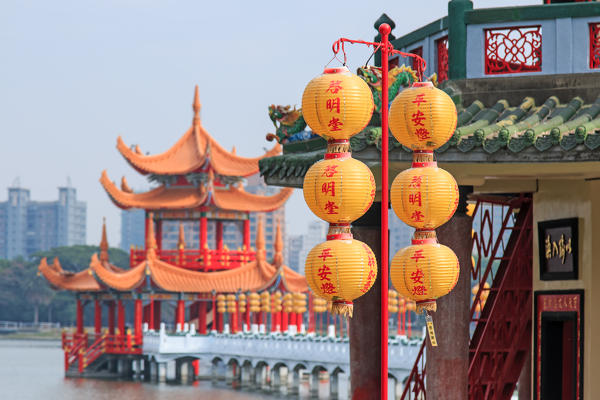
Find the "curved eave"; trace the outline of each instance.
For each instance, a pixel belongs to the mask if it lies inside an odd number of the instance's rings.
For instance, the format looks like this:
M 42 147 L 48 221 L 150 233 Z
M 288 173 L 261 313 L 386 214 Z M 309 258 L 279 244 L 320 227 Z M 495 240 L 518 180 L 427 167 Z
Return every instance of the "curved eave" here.
M 259 171 L 258 163 L 261 159 L 281 154 L 282 147 L 278 144 L 261 156 L 253 158 L 241 157 L 223 148 L 202 126 L 198 120 L 169 150 L 157 155 L 143 155 L 133 150 L 125 144 L 121 137 L 117 137 L 117 149 L 130 165 L 142 174 L 175 175 L 182 175 L 199 170 L 205 163 L 208 155 L 212 169 L 218 174 L 228 176 L 239 176 L 246 177 L 254 174 Z
M 216 206 L 222 209 L 229 210 L 241 210 L 251 212 L 270 212 L 283 206 L 293 192 L 293 188 L 283 188 L 276 195 L 268 196 L 256 195 L 234 187 L 225 190 L 215 189 L 213 192 L 213 201 Z
M 180 188 L 174 187 L 169 188 L 162 186 L 144 193 L 130 193 L 120 190 L 108 177 L 106 171 L 103 171 L 100 182 L 112 201 L 119 207 L 123 209 L 136 208 L 149 210 L 172 209 L 188 209 L 198 207 L 203 204 L 206 198 L 206 194 L 201 187 L 197 188 L 191 187 Z
M 66 290 L 78 292 L 93 292 L 100 291 L 101 287 L 91 274 L 91 271 L 88 269 L 75 273 L 57 272 L 55 268 L 47 264 L 46 258 L 43 258 L 40 262 L 38 269 L 39 273 L 47 280 L 50 285 L 59 290 Z
M 120 291 L 130 291 L 138 287 L 144 281 L 146 269 L 145 270 L 146 263 L 145 261 L 128 270 L 115 271 L 102 264 L 95 253 L 89 266 L 96 276 L 102 283 L 111 288 Z

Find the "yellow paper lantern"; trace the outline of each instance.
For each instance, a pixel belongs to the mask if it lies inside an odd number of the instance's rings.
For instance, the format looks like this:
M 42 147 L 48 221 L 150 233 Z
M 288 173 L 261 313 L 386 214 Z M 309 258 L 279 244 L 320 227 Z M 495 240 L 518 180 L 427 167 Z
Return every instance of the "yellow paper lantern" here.
M 403 145 L 413 150 L 434 150 L 445 144 L 451 137 L 456 129 L 457 115 L 455 104 L 449 96 L 441 90 L 434 87 L 431 82 L 416 82 L 412 87 L 405 89 L 395 97 L 391 105 L 388 119 L 390 128 L 395 138 Z
M 348 157 L 322 160 L 312 165 L 305 175 L 303 187 L 303 192 L 305 200 L 310 209 L 320 218 L 331 223 L 349 223 L 359 218 L 370 208 L 375 196 L 376 187 L 373 175 L 368 167 L 360 161 Z
M 423 309 L 436 311 L 435 299 L 445 295 L 451 291 L 457 283 L 459 275 L 459 265 L 457 257 L 451 249 L 438 243 L 426 243 L 424 244 L 415 244 L 400 250 L 394 257 L 391 264 L 390 276 L 396 290 L 404 297 L 416 301 L 417 305 L 417 312 Z
M 361 131 L 370 121 L 374 108 L 374 103 L 372 93 L 365 81 L 349 71 L 345 66 L 340 68 L 326 68 L 323 74 L 310 81 L 304 91 L 302 99 L 302 112 L 305 121 L 315 133 L 327 139 L 347 139 Z
M 420 229 L 435 229 L 448 221 L 454 213 L 458 204 L 459 198 L 458 186 L 454 178 L 446 171 L 440 168 L 428 167 L 409 168 L 397 175 L 392 184 L 390 196 L 392 207 L 399 218 L 408 225 Z
M 371 249 L 365 243 L 352 239 L 343 240 L 329 240 L 314 247 L 307 256 L 305 270 L 307 282 L 315 294 L 323 298 L 333 301 L 332 312 L 340 314 L 352 316 L 352 301 L 367 292 L 372 286 L 377 275 L 377 265 L 375 257 Z

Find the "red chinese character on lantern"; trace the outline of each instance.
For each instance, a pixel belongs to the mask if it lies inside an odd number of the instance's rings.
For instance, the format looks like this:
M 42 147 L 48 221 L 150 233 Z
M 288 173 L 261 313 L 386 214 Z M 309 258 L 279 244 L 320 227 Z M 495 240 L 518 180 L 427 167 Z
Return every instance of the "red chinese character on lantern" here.
M 426 119 L 425 114 L 422 112 L 418 110 L 417 111 L 417 112 L 412 114 L 412 118 L 411 119 L 415 127 L 418 126 L 424 126 L 423 120 L 424 122 Z
M 431 135 L 429 131 L 425 128 L 417 128 L 415 131 L 415 135 L 417 136 L 419 140 L 425 140 L 431 138 Z
M 324 265 L 320 268 L 319 267 L 318 273 L 317 275 L 319 276 L 321 281 L 325 280 L 329 281 L 329 275 L 331 275 L 332 274 L 330 269 L 328 266 Z
M 323 209 L 327 211 L 327 214 L 332 214 L 330 215 L 337 214 L 338 214 L 337 210 L 339 209 L 339 206 L 336 205 L 335 202 L 331 201 L 327 201 Z
M 339 118 L 334 117 L 329 121 L 328 126 L 332 132 L 335 131 L 341 131 L 343 124 L 339 119 Z
M 371 269 L 368 274 L 367 279 L 361 290 L 364 293 L 366 293 L 369 289 L 373 280 L 375 277 L 375 272 Z
M 334 257 L 330 254 L 331 248 L 324 248 L 321 253 L 318 257 L 319 258 L 321 258 L 325 263 L 327 258 Z
M 337 94 L 339 91 L 343 89 L 343 88 L 341 85 L 342 80 L 331 80 L 328 89 L 325 91 L 333 94 Z
M 409 185 L 409 187 L 416 188 L 420 188 L 421 186 L 422 180 L 422 176 L 413 176 L 413 177 Z
M 335 111 L 338 113 L 340 113 L 340 98 L 338 97 L 339 98 L 329 99 L 328 99 L 326 103 L 326 107 L 328 111 Z
M 419 208 L 422 205 L 421 200 L 421 192 L 417 192 L 416 194 L 409 194 L 409 202 L 414 205 L 416 203 L 418 203 Z
M 416 106 L 418 107 L 423 103 L 427 102 L 424 97 L 426 95 L 424 94 L 418 94 L 412 102 L 418 105 Z
M 333 182 L 327 182 L 323 183 L 322 188 L 322 193 L 329 194 L 329 192 L 331 196 L 335 197 L 335 182 L 331 181 Z
M 419 286 L 414 286 L 412 289 L 412 295 L 416 295 L 420 296 L 425 295 L 427 294 L 427 290 L 425 286 L 423 285 L 417 285 Z
M 413 220 L 415 222 L 423 222 L 424 216 L 421 211 L 418 211 L 418 210 L 414 212 L 413 213 L 411 216 L 411 220 Z
M 328 165 L 322 174 L 322 176 L 325 176 L 329 178 L 333 177 L 338 171 L 336 170 L 338 166 L 339 165 Z
M 422 249 L 420 250 L 416 250 L 410 258 L 415 260 L 415 263 L 418 263 L 419 259 L 423 259 L 426 257 L 422 255 L 423 251 Z M 418 268 L 417 269 L 418 271 Z
M 422 270 L 418 268 L 417 267 L 416 271 L 412 272 L 410 276 L 410 278 L 413 282 L 415 284 L 424 284 L 423 280 L 424 276 L 424 274 Z
M 326 282 L 321 285 L 321 291 L 325 294 L 333 294 L 337 293 L 335 286 L 330 282 Z

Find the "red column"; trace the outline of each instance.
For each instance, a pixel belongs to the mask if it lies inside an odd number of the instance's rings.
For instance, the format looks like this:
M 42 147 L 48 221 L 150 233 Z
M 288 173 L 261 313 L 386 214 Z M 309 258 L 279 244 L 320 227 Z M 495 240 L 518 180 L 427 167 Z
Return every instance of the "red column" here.
M 216 221 L 216 244 L 217 250 L 222 250 L 223 248 L 223 225 L 222 221 Z
M 251 220 L 247 219 L 243 221 L 243 244 L 245 247 L 246 251 L 250 252 L 250 221 Z
M 84 325 L 83 316 L 83 305 L 81 300 L 77 298 L 76 307 L 76 332 L 79 334 L 83 334 L 84 330 L 83 323 Z
M 224 314 L 222 313 L 217 312 L 217 330 L 220 334 L 221 333 L 223 332 L 224 324 Z
M 308 328 L 308 333 L 314 333 L 316 329 L 315 316 L 315 314 L 313 308 L 313 296 L 309 295 L 309 304 L 308 315 L 309 319 Z
M 407 316 L 407 324 L 406 322 L 407 328 L 407 336 L 410 338 L 412 335 L 412 330 L 411 315 L 411 311 L 408 311 Z
M 142 319 L 143 307 L 142 300 L 140 299 L 135 299 L 134 304 L 134 336 L 139 339 L 142 335 Z
M 183 330 L 183 326 L 185 322 L 185 304 L 184 300 L 178 300 L 177 303 L 176 316 L 176 320 L 175 322 L 177 327 L 177 324 L 180 324 L 181 329 Z
M 148 329 L 154 329 L 155 325 L 155 304 L 154 299 L 150 299 L 149 308 L 149 314 Z
M 198 307 L 198 332 L 201 334 L 206 334 L 207 332 L 206 310 L 206 302 L 202 301 L 197 301 Z
M 162 223 L 163 221 L 159 219 L 156 223 L 156 239 L 157 249 L 160 255 L 160 250 L 162 250 Z
M 298 332 L 302 331 L 301 330 L 301 326 L 303 321 L 303 314 L 301 313 L 297 313 L 296 316 L 296 324 Z
M 200 233 L 199 237 L 200 241 L 199 246 L 200 246 L 200 250 L 204 249 L 207 242 L 207 218 L 205 217 L 201 217 L 200 220 Z
M 149 228 L 150 220 L 148 216 L 148 212 L 146 210 L 145 217 L 145 225 L 144 238 L 144 242 L 146 251 L 148 250 L 147 245 L 147 241 Z
M 95 314 L 95 332 L 96 336 L 101 334 L 102 326 L 102 305 L 100 300 L 96 299 L 95 302 L 95 306 L 94 310 Z
M 238 331 L 237 326 L 237 310 L 236 312 L 230 313 L 230 325 L 231 333 L 235 333 Z M 237 300 L 236 302 L 236 311 L 237 309 Z
M 110 301 L 108 305 L 108 327 L 109 335 L 114 335 L 115 331 L 115 305 L 114 301 Z
M 298 315 L 294 312 L 290 312 L 292 313 L 289 313 L 289 325 L 296 325 L 296 315 Z
M 153 318 L 154 324 L 154 330 L 158 331 L 159 329 L 160 331 L 161 317 L 161 301 L 157 300 L 154 300 L 154 320 Z
M 282 315 L 281 328 L 282 332 L 284 332 L 288 330 L 288 320 L 289 316 L 287 312 L 282 311 L 281 314 Z
M 120 335 L 124 335 L 126 334 L 125 329 L 125 308 L 124 308 L 122 300 L 118 300 L 117 309 L 118 328 L 119 332 Z
M 245 318 L 247 329 L 249 330 L 251 326 L 250 319 L 250 309 L 249 300 L 247 296 L 246 301 L 246 305 Z
M 216 309 L 216 305 L 215 296 L 213 293 L 212 298 L 212 317 L 211 330 L 217 330 L 217 318 L 218 314 Z

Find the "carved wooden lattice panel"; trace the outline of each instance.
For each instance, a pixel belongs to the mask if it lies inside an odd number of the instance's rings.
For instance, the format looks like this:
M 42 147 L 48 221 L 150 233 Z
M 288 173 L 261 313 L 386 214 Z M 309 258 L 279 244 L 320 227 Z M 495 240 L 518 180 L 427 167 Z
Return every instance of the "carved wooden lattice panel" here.
M 485 29 L 485 74 L 505 74 L 510 73 L 533 72 L 541 71 L 542 63 L 542 30 L 540 25 L 535 26 L 507 27 L 489 29 Z
M 589 24 L 590 56 L 589 54 L 590 62 L 590 69 L 596 69 L 600 68 L 600 23 L 591 23 Z
M 438 83 L 448 80 L 448 35 L 436 40 L 437 54 L 437 67 Z

